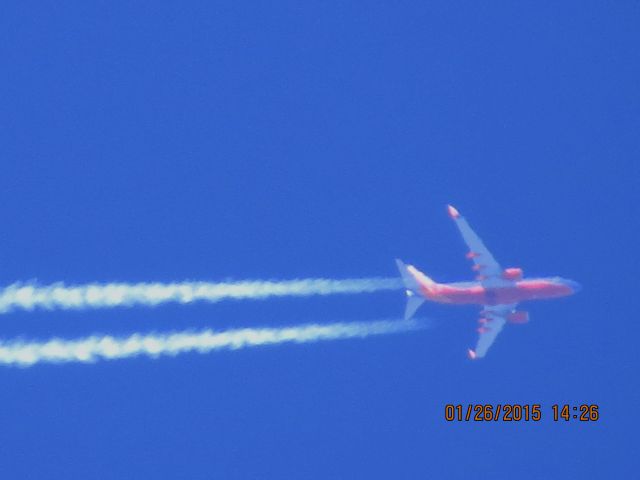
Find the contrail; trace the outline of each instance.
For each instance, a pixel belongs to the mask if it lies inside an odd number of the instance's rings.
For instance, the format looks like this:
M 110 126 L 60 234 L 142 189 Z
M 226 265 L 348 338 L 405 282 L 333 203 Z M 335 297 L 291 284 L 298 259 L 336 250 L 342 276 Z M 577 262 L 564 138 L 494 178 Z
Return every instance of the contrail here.
M 345 279 L 341 280 L 316 278 L 285 281 L 251 281 L 229 282 L 135 283 L 113 283 L 70 286 L 60 283 L 44 286 L 33 284 L 13 284 L 0 291 L 0 313 L 5 313 L 17 309 L 30 310 L 38 308 L 50 310 L 56 309 L 77 310 L 134 306 L 153 306 L 170 302 L 184 304 L 200 301 L 215 302 L 227 299 L 261 299 L 272 297 L 367 293 L 401 288 L 401 282 L 394 278 L 374 278 Z
M 180 332 L 164 334 L 134 334 L 128 337 L 92 336 L 75 340 L 53 339 L 42 342 L 28 342 L 18 341 L 0 342 L 0 365 L 25 367 L 40 363 L 90 363 L 102 360 L 113 360 L 144 355 L 149 357 L 172 356 L 189 352 L 206 353 L 216 350 L 228 349 L 232 350 L 262 345 L 271 345 L 285 343 L 304 343 L 329 340 L 356 338 L 404 332 L 425 328 L 427 323 L 416 321 L 379 320 L 368 322 L 351 322 L 327 324 L 310 324 L 279 328 L 248 328 L 216 332 L 208 329 L 198 333 L 188 332 Z

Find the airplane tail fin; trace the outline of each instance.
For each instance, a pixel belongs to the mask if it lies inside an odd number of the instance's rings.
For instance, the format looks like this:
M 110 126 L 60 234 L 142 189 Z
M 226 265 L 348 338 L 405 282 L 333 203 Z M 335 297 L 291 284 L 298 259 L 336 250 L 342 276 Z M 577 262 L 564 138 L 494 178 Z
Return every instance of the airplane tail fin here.
M 421 291 L 421 286 L 427 286 L 435 284 L 433 280 L 419 271 L 414 266 L 404 264 L 401 260 L 396 259 L 396 263 L 406 288 L 407 300 L 404 317 L 406 321 L 413 316 L 417 310 L 426 300 Z

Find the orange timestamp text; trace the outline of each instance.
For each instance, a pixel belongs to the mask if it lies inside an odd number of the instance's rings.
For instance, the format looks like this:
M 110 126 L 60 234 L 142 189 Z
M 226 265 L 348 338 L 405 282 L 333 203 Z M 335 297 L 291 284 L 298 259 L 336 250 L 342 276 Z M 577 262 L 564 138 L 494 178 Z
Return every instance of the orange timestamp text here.
M 542 404 L 446 404 L 444 411 L 445 420 L 449 422 L 500 422 L 538 422 L 542 420 L 543 414 Z M 596 421 L 600 418 L 598 405 L 593 404 L 565 405 L 554 404 L 551 408 L 553 421 L 563 420 L 568 421 L 572 420 L 581 421 Z

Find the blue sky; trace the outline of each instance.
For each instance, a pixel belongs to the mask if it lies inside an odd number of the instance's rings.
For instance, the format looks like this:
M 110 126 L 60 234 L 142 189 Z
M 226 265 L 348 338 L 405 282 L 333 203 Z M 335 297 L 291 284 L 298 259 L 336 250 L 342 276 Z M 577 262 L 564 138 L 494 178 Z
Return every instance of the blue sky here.
M 0 49 L 3 61 L 0 143 L 0 281 L 66 282 L 334 278 L 396 275 L 393 258 L 401 256 L 441 282 L 471 278 L 461 239 L 445 213 L 445 203 L 457 205 L 503 265 L 521 266 L 528 275 L 560 275 L 580 281 L 584 288 L 576 297 L 529 305 L 531 324 L 506 329 L 483 362 L 468 362 L 464 351 L 474 343 L 475 309 L 425 305 L 420 312 L 438 323 L 434 329 L 405 335 L 298 346 L 269 347 L 156 360 L 140 359 L 103 363 L 0 370 L 0 465 L 6 478 L 467 478 L 628 477 L 636 462 L 631 451 L 638 423 L 637 346 L 637 193 L 640 115 L 639 8 L 637 2 L 521 2 L 407 2 L 397 3 L 221 2 L 174 3 L 50 2 L 7 4 L 0 18 Z M 404 308 L 401 291 L 368 295 L 88 312 L 18 312 L 3 316 L 2 338 L 78 337 L 90 334 L 366 320 L 399 316 Z M 542 423 L 445 423 L 444 404 L 467 403 L 543 403 Z M 554 423 L 549 406 L 555 403 L 599 403 L 602 419 L 594 424 Z

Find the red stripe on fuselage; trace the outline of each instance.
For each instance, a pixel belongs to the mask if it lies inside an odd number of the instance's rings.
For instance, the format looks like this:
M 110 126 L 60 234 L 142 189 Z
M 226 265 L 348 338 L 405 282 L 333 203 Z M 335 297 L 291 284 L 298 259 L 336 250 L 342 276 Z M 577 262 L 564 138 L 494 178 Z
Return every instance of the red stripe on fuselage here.
M 462 287 L 446 284 L 421 285 L 423 295 L 430 300 L 441 303 L 493 305 L 519 303 L 528 300 L 545 299 L 566 296 L 575 293 L 570 286 L 544 279 L 532 279 L 515 282 L 513 286 L 494 288 L 485 288 L 480 283 L 467 287 Z

